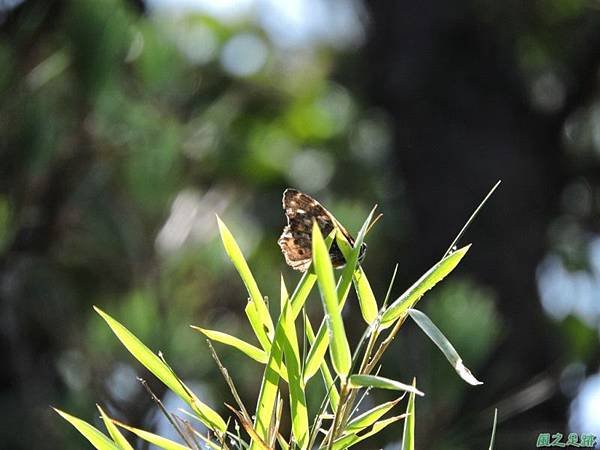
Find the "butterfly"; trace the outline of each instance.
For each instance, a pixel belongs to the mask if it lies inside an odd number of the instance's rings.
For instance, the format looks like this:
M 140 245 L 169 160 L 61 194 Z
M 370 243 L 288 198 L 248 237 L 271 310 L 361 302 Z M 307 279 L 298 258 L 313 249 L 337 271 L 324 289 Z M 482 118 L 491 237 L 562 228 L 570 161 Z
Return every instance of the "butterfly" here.
M 316 221 L 323 236 L 327 236 L 336 228 L 341 232 L 350 244 L 354 245 L 355 240 L 333 215 L 315 199 L 310 196 L 295 189 L 288 188 L 284 191 L 282 202 L 287 221 L 282 234 L 277 241 L 285 257 L 286 263 L 295 270 L 306 271 L 312 261 L 312 230 L 313 222 Z M 346 261 L 338 245 L 334 239 L 329 251 L 332 265 L 337 268 L 343 267 Z M 364 242 L 360 249 L 358 261 L 362 261 L 368 248 Z

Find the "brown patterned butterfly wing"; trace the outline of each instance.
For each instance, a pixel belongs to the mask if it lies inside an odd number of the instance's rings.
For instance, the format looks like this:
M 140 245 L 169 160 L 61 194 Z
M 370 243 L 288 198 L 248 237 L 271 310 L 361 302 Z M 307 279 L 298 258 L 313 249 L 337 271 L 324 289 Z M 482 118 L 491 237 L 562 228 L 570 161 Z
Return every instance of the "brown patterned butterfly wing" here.
M 287 264 L 294 269 L 305 272 L 311 262 L 312 254 L 312 244 L 311 237 L 313 221 L 317 221 L 322 234 L 327 237 L 336 226 L 343 233 L 350 244 L 354 245 L 354 240 L 341 224 L 317 201 L 308 195 L 294 189 L 285 189 L 283 196 L 283 205 L 288 223 L 284 229 L 278 243 L 285 257 Z M 345 260 L 335 240 L 330 249 L 330 256 L 334 267 L 340 267 L 345 264 Z M 365 255 L 362 247 L 360 260 Z

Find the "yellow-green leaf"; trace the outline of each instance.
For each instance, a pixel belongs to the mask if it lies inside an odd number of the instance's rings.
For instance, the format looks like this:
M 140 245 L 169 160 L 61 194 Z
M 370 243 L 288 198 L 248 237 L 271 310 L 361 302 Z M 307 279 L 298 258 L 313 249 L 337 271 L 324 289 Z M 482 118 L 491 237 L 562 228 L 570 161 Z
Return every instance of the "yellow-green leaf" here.
M 361 313 L 366 323 L 370 324 L 377 318 L 378 312 L 378 306 L 373 292 L 367 277 L 360 265 L 355 272 L 353 280 L 358 297 Z
M 411 392 L 409 396 L 406 412 L 406 418 L 404 423 L 403 436 L 401 450 L 414 450 L 415 436 L 415 393 Z M 414 378 L 412 384 L 414 388 L 416 381 Z
M 354 243 L 353 247 L 350 247 L 346 237 L 341 233 L 336 233 L 336 241 L 345 258 L 346 262 L 340 278 L 339 285 L 337 291 L 339 302 L 342 306 L 344 304 L 350 289 L 353 277 L 357 267 L 358 259 L 363 242 L 376 208 L 375 206 L 370 213 L 364 222 L 360 230 Z
M 96 428 L 84 421 L 63 411 L 53 408 L 60 416 L 71 424 L 76 429 L 98 450 L 121 450 L 116 444 Z
M 333 443 L 332 450 L 344 450 L 378 433 L 391 424 L 405 418 L 405 415 L 400 415 L 376 422 L 370 429 L 360 434 L 354 433 L 347 435 L 345 435 L 338 439 Z
M 326 320 L 330 341 L 330 353 L 333 365 L 336 372 L 344 384 L 351 366 L 351 354 L 345 331 L 338 299 L 332 265 L 328 250 L 318 225 L 314 221 L 312 235 L 312 246 L 313 264 L 317 278 L 326 316 Z
M 126 425 L 118 421 L 114 421 L 117 425 L 131 432 L 146 441 L 163 449 L 168 450 L 190 450 L 190 448 L 156 434 L 140 429 Z
M 425 293 L 448 275 L 459 263 L 471 246 L 468 245 L 450 254 L 437 263 L 431 268 L 416 282 L 394 302 L 389 306 L 383 314 L 381 322 L 382 327 L 389 327 L 402 315 L 410 308 L 412 308 L 415 304 Z
M 308 417 L 305 393 L 305 388 L 302 377 L 300 362 L 300 355 L 296 329 L 289 301 L 285 301 L 285 306 L 282 313 L 284 322 L 284 333 L 277 336 L 282 340 L 278 343 L 283 349 L 285 357 L 285 363 L 288 371 L 290 403 L 290 416 L 292 419 L 292 430 L 296 441 L 302 449 L 307 443 L 309 428 L 309 421 Z M 287 297 L 287 293 L 282 285 L 282 294 Z
M 252 359 L 262 364 L 266 364 L 268 360 L 268 356 L 265 351 L 240 339 L 225 333 L 213 330 L 210 330 L 194 326 L 191 326 L 191 328 L 203 334 L 210 339 L 230 346 L 235 348 L 248 356 Z
M 275 330 L 270 314 L 263 297 L 247 263 L 242 253 L 240 248 L 232 234 L 217 215 L 218 225 L 222 241 L 227 254 L 233 263 L 240 276 L 259 315 L 268 331 L 271 338 Z
M 104 319 L 120 341 L 125 347 L 137 360 L 183 400 L 198 414 L 200 419 L 210 428 L 217 431 L 224 432 L 226 428 L 226 423 L 213 409 L 199 400 L 183 383 L 163 361 L 159 356 L 154 353 L 147 347 L 132 333 L 119 322 L 97 307 L 94 307 L 97 313 Z
M 399 399 L 384 403 L 373 408 L 356 417 L 349 422 L 344 431 L 346 433 L 357 433 L 369 426 L 378 420 L 395 406 L 402 398 L 397 398 Z
M 118 445 L 121 450 L 134 450 L 133 448 L 121 433 L 115 425 L 110 417 L 109 418 L 99 405 L 96 405 L 99 411 L 106 428 L 114 442 Z
M 325 389 L 328 394 L 328 399 L 332 412 L 337 409 L 339 402 L 339 394 L 327 363 L 326 358 L 320 358 L 320 369 L 322 376 Z M 312 349 L 316 340 L 312 326 L 308 318 L 306 315 L 304 324 L 305 334 Z M 306 377 L 306 369 L 308 362 L 305 366 L 304 382 L 306 384 L 310 376 Z
M 375 375 L 352 375 L 349 380 L 349 387 L 354 388 L 369 387 L 381 389 L 404 391 L 414 393 L 420 396 L 424 396 L 424 393 L 417 389 L 414 385 L 410 385 L 399 382 L 398 381 Z
M 304 381 L 305 383 L 313 377 L 319 368 L 327 351 L 329 343 L 329 336 L 327 332 L 327 326 L 325 322 L 322 322 L 320 327 L 317 332 L 317 336 L 313 338 L 309 352 L 307 356 L 304 371 Z

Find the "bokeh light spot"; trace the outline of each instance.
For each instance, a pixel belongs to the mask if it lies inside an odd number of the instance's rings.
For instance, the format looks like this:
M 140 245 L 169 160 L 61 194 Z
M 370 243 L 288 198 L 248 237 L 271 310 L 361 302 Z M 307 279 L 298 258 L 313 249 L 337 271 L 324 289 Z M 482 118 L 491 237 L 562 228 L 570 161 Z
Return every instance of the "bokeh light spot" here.
M 221 56 L 221 62 L 223 67 L 229 74 L 239 77 L 247 77 L 258 73 L 265 63 L 268 55 L 268 50 L 266 44 L 261 38 L 254 34 L 248 33 L 242 33 L 231 38 L 224 46 Z

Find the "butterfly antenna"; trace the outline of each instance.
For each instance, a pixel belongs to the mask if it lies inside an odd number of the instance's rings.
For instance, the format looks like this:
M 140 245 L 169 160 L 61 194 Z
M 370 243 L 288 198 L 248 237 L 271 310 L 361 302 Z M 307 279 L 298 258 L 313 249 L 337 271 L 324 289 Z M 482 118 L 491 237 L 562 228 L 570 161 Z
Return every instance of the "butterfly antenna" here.
M 369 225 L 367 229 L 365 234 L 368 234 L 371 229 L 376 223 L 383 215 L 381 212 Z
M 454 249 L 457 243 L 462 237 L 477 215 L 481 209 L 497 188 L 501 184 L 501 180 L 498 180 L 497 182 L 491 189 L 475 210 L 452 242 L 442 258 L 442 259 L 449 255 Z

